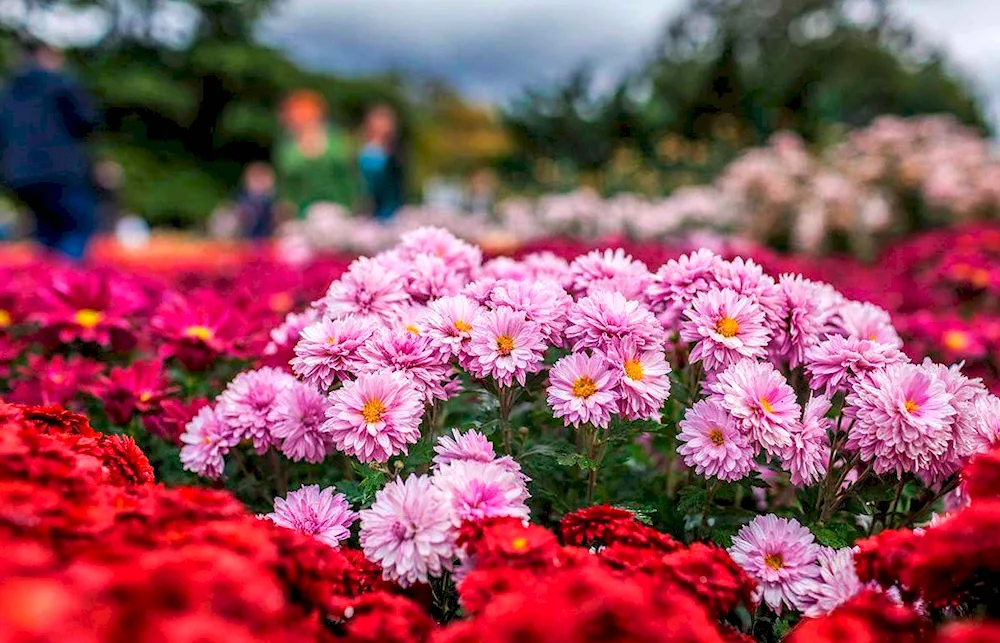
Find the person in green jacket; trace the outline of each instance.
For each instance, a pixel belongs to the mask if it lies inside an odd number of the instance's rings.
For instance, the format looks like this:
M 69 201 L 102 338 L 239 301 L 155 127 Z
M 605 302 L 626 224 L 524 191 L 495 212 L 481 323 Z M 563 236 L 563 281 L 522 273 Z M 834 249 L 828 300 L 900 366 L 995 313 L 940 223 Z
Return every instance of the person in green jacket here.
M 356 206 L 360 195 L 360 182 L 355 162 L 354 145 L 348 136 L 328 122 L 325 100 L 314 92 L 303 90 L 292 94 L 284 103 L 281 110 L 281 118 L 287 134 L 274 154 L 274 163 L 277 171 L 279 191 L 281 199 L 293 207 L 298 217 L 302 218 L 311 205 L 322 202 L 335 203 L 349 210 Z

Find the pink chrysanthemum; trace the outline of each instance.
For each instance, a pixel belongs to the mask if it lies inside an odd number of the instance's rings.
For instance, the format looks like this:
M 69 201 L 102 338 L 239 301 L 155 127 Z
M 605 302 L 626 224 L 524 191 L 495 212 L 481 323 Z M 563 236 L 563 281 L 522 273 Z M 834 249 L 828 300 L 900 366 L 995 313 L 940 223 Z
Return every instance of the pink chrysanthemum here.
M 794 369 L 806 361 L 806 354 L 809 349 L 817 344 L 829 333 L 834 330 L 833 320 L 843 298 L 830 285 L 807 280 L 798 275 L 784 275 L 780 276 L 779 287 L 782 294 L 787 315 L 775 337 L 772 353 Z
M 854 337 L 892 346 L 896 348 L 901 348 L 903 343 L 891 322 L 891 318 L 888 312 L 879 307 L 867 302 L 849 301 L 840 306 L 838 326 L 841 332 L 850 337 Z
M 822 546 L 818 557 L 819 572 L 816 578 L 808 583 L 804 596 L 800 600 L 800 608 L 806 617 L 813 618 L 824 616 L 852 598 L 864 588 L 856 572 L 854 558 L 855 551 L 851 548 L 834 549 Z
M 304 460 L 308 462 L 317 463 L 324 460 L 332 448 L 329 437 L 321 431 L 329 404 L 326 396 L 307 384 L 296 381 L 292 385 L 278 394 L 271 415 L 271 435 L 278 443 L 278 448 L 285 456 L 294 461 Z
M 286 351 L 294 348 L 299 339 L 302 332 L 305 328 L 319 319 L 319 311 L 314 308 L 309 308 L 300 313 L 296 312 L 288 313 L 281 325 L 271 330 L 269 334 L 269 341 L 264 350 L 264 355 L 273 356 L 282 354 Z
M 752 443 L 763 448 L 772 455 L 779 455 L 792 445 L 791 431 L 799 421 L 801 411 L 794 392 L 785 379 L 771 364 L 746 359 L 734 364 L 718 375 L 716 382 L 709 388 L 719 399 L 721 405 L 740 422 L 743 430 L 750 438 Z
M 494 447 L 485 435 L 475 430 L 469 430 L 463 434 L 454 429 L 451 436 L 445 435 L 440 436 L 434 448 L 436 454 L 433 459 L 434 466 L 439 467 L 455 461 L 493 462 L 496 458 Z
M 813 580 L 819 576 L 818 558 L 821 548 L 814 543 L 814 535 L 795 520 L 782 518 L 772 515 L 763 515 L 758 517 L 740 529 L 728 551 L 733 560 L 758 583 L 756 595 L 779 614 L 784 606 L 798 609 Z
M 260 369 L 241 373 L 232 380 L 217 400 L 216 412 L 220 420 L 231 433 L 235 441 L 252 440 L 255 450 L 259 453 L 264 453 L 273 442 L 270 430 L 272 420 L 271 414 L 279 393 L 293 385 L 296 381 L 290 374 L 271 367 L 265 367 Z
M 350 528 L 358 516 L 351 508 L 344 494 L 334 494 L 335 488 L 331 486 L 322 489 L 317 485 L 306 485 L 289 493 L 286 498 L 275 498 L 273 512 L 262 516 L 279 526 L 305 533 L 334 548 L 339 548 L 341 542 L 350 538 Z
M 646 296 L 650 307 L 658 316 L 665 328 L 672 329 L 681 321 L 683 312 L 698 294 L 707 290 L 714 285 L 716 271 L 723 261 L 719 256 L 707 249 L 700 249 L 692 253 L 667 262 L 656 272 L 652 282 L 646 287 Z
M 458 294 L 466 284 L 466 274 L 455 270 L 443 257 L 422 253 L 412 257 L 407 274 L 407 293 L 417 302 L 426 303 L 436 298 Z
M 754 451 L 743 434 L 734 418 L 712 398 L 698 402 L 687 410 L 684 418 L 679 424 L 677 452 L 683 456 L 686 465 L 695 468 L 697 474 L 726 481 L 736 481 L 749 474 L 754 464 Z
M 765 314 L 765 324 L 772 330 L 772 334 L 779 332 L 781 325 L 787 314 L 784 298 L 779 287 L 773 278 L 764 272 L 763 267 L 751 260 L 737 257 L 729 261 L 720 262 L 715 274 L 718 288 L 728 288 L 755 301 Z
M 224 466 L 224 457 L 236 443 L 232 438 L 232 434 L 220 421 L 212 407 L 204 407 L 198 413 L 186 426 L 180 437 L 181 444 L 180 459 L 185 469 L 204 477 L 215 479 L 221 476 Z
M 490 260 L 484 264 L 480 276 L 492 279 L 498 281 L 526 281 L 531 279 L 532 273 L 530 269 L 520 262 L 505 256 L 501 256 Z
M 572 277 L 568 261 L 549 251 L 544 251 L 529 254 L 522 257 L 521 264 L 530 270 L 534 279 L 554 281 L 564 288 L 571 286 L 572 282 Z
M 488 276 L 482 277 L 466 285 L 461 294 L 483 305 L 488 301 L 493 289 L 500 280 Z
M 305 381 L 320 390 L 325 392 L 336 382 L 354 373 L 357 366 L 357 351 L 372 335 L 372 324 L 361 318 L 351 315 L 334 320 L 325 317 L 306 327 L 301 333 L 301 337 L 295 347 L 295 357 L 291 362 L 292 371 Z
M 543 336 L 537 324 L 526 320 L 525 315 L 506 306 L 500 306 L 496 310 L 483 313 L 473 329 L 467 352 L 462 358 L 462 365 L 477 378 L 493 377 L 502 387 L 509 387 L 514 379 L 523 386 L 526 381 L 527 374 L 541 371 L 546 345 Z
M 424 321 L 426 335 L 439 347 L 456 356 L 460 354 L 471 337 L 472 330 L 480 315 L 484 310 L 477 302 L 463 295 L 446 297 L 430 302 L 429 309 Z
M 665 358 L 662 350 L 640 350 L 630 337 L 610 346 L 605 357 L 611 369 L 618 374 L 619 414 L 630 420 L 659 420 L 662 408 L 670 393 L 670 367 Z
M 435 487 L 430 477 L 411 475 L 406 480 L 396 479 L 377 492 L 375 501 L 371 508 L 360 512 L 360 543 L 366 558 L 382 567 L 384 578 L 396 582 L 405 587 L 417 582 L 427 582 L 429 577 L 438 577 L 446 570 L 451 569 L 455 548 L 456 531 L 453 526 L 451 508 L 444 494 Z
M 619 275 L 618 276 L 595 280 L 590 282 L 586 291 L 584 294 L 588 296 L 602 292 L 615 292 L 620 293 L 628 300 L 646 303 L 646 297 L 645 293 L 647 285 L 646 280 L 635 279 L 629 276 Z
M 570 272 L 573 279 L 572 284 L 573 293 L 581 294 L 586 292 L 592 282 L 619 276 L 632 279 L 645 285 L 651 281 L 652 277 L 644 263 L 635 259 L 620 248 L 615 250 L 607 249 L 603 251 L 594 250 L 587 254 L 579 256 L 570 264 Z
M 451 375 L 451 367 L 448 361 L 448 354 L 437 347 L 429 337 L 402 330 L 378 329 L 358 351 L 357 367 L 359 372 L 372 372 L 385 369 L 392 369 L 403 373 L 412 380 L 426 401 L 441 400 L 448 398 L 444 385 Z
M 806 354 L 805 368 L 809 378 L 810 388 L 816 391 L 824 391 L 829 397 L 838 392 L 846 392 L 857 378 L 867 373 L 894 363 L 902 363 L 908 361 L 906 356 L 893 346 L 851 336 L 832 335 L 809 349 Z
M 662 327 L 650 311 L 640 302 L 627 300 L 621 293 L 600 292 L 583 298 L 570 308 L 567 317 L 569 324 L 565 330 L 566 338 L 573 343 L 573 351 L 588 348 L 606 352 L 614 342 L 630 338 L 642 349 L 651 350 L 661 348 L 664 344 L 664 333 Z
M 583 353 L 573 353 L 562 358 L 553 365 L 549 372 L 548 402 L 556 418 L 562 418 L 565 424 L 578 427 L 582 424 L 590 424 L 599 428 L 607 428 L 610 423 L 611 415 L 617 411 L 619 396 L 617 389 L 617 374 L 610 367 L 603 355 L 597 354 L 590 356 Z
M 517 282 L 504 280 L 497 283 L 490 295 L 489 303 L 492 307 L 505 306 L 524 313 L 527 320 L 537 324 L 547 343 L 561 346 L 563 333 L 566 323 L 566 313 L 573 304 L 572 299 L 559 284 L 549 281 L 532 281 Z
M 383 263 L 371 258 L 361 257 L 352 263 L 348 270 L 339 279 L 331 284 L 323 301 L 327 315 L 334 318 L 354 314 L 367 321 L 384 322 L 390 321 L 396 309 L 410 303 L 410 297 L 406 290 L 406 276 L 386 267 Z
M 482 462 L 467 460 L 458 460 L 442 466 L 434 473 L 433 483 L 444 494 L 451 509 L 453 521 L 456 526 L 467 520 L 473 521 L 491 517 L 512 517 L 527 520 L 530 512 L 525 502 L 529 496 L 526 488 L 520 477 L 505 467 L 495 462 Z
M 829 432 L 832 427 L 832 419 L 825 417 L 831 406 L 830 400 L 824 396 L 818 395 L 811 398 L 805 405 L 801 428 L 792 432 L 793 445 L 783 455 L 783 465 L 790 472 L 791 483 L 800 486 L 814 484 L 826 475 L 830 456 L 830 443 Z
M 424 407 L 423 398 L 417 386 L 402 372 L 390 370 L 361 374 L 354 382 L 346 382 L 342 388 L 331 393 L 327 419 L 321 429 L 340 451 L 356 457 L 363 462 L 386 462 L 390 457 L 407 452 L 407 445 L 416 443 L 421 435 L 419 429 Z
M 708 371 L 720 370 L 743 358 L 760 358 L 765 356 L 771 334 L 764 322 L 764 313 L 754 301 L 729 289 L 719 290 L 711 289 L 696 296 L 691 305 L 685 312 L 685 320 L 681 323 L 680 336 L 684 342 L 697 342 L 689 355 L 692 362 L 702 362 Z
M 952 403 L 953 397 L 947 390 L 945 383 L 933 369 L 911 364 L 892 364 L 883 369 L 874 371 L 857 380 L 847 397 L 844 415 L 854 419 L 846 447 L 858 450 L 862 459 L 873 464 L 876 473 L 896 472 L 900 477 L 906 472 L 918 472 L 930 468 L 933 462 L 947 453 L 951 436 L 950 428 L 956 414 Z
M 403 234 L 395 250 L 405 259 L 412 259 L 421 254 L 428 254 L 442 259 L 451 271 L 466 280 L 475 279 L 482 263 L 482 252 L 478 247 L 461 240 L 445 229 L 434 227 L 422 227 Z

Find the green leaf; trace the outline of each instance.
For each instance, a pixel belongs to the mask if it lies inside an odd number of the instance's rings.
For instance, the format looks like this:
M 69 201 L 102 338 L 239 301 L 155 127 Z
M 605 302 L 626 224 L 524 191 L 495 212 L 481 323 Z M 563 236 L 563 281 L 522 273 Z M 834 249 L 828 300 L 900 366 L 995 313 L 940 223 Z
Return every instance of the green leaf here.
M 846 523 L 828 523 L 821 525 L 811 525 L 810 529 L 820 544 L 837 549 L 848 547 L 852 547 L 857 539 L 861 535 L 858 529 L 853 525 Z
M 598 468 L 598 463 L 584 455 L 579 453 L 569 453 L 558 456 L 556 459 L 557 464 L 561 466 L 568 467 L 578 466 L 582 469 L 590 470 Z

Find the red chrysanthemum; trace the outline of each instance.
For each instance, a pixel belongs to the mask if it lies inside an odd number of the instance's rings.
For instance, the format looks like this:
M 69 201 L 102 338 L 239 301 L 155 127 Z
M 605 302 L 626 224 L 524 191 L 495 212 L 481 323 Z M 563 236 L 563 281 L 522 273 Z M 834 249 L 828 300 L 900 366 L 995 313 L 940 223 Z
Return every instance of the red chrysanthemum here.
M 100 399 L 113 424 L 125 427 L 136 413 L 147 413 L 157 407 L 164 398 L 176 390 L 170 383 L 160 360 L 139 360 L 124 368 L 119 367 L 113 368 L 107 376 L 100 377 L 90 388 L 91 394 Z
M 189 370 L 200 371 L 207 369 L 212 362 L 220 357 L 240 357 L 243 353 L 242 339 L 245 323 L 232 306 L 213 291 L 200 290 L 183 297 L 176 293 L 167 295 L 157 309 L 151 321 L 151 325 L 157 339 L 161 342 L 160 351 L 161 358 L 174 357 Z
M 927 640 L 930 624 L 912 609 L 895 603 L 884 594 L 869 591 L 865 591 L 824 617 L 803 620 L 786 639 L 784 643 L 876 643 L 891 641 L 895 643 L 921 643 Z

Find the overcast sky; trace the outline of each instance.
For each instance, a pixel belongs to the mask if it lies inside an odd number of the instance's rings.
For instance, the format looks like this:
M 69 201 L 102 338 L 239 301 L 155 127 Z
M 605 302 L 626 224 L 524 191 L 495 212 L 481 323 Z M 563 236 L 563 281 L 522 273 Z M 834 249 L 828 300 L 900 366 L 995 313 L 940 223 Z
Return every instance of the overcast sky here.
M 280 11 L 263 26 L 264 39 L 287 50 L 295 59 L 312 67 L 343 72 L 361 73 L 390 69 L 403 69 L 447 78 L 475 99 L 499 102 L 516 94 L 523 87 L 560 78 L 584 60 L 594 63 L 600 81 L 609 82 L 637 62 L 654 43 L 665 21 L 686 4 L 686 0 L 285 0 Z M 963 70 L 975 80 L 996 111 L 1000 99 L 1000 0 L 901 0 L 896 5 L 934 43 L 944 46 Z

